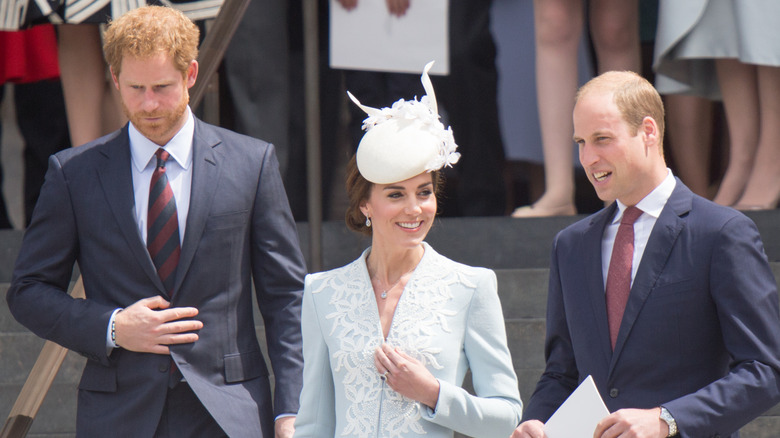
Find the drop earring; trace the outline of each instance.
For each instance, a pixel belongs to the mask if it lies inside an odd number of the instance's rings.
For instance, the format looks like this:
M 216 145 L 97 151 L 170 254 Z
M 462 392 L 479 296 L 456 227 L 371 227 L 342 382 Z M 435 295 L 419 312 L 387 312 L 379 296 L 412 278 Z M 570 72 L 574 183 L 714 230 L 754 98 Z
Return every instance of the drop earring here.
M 370 228 L 371 226 L 371 221 L 369 217 L 366 217 L 365 225 Z

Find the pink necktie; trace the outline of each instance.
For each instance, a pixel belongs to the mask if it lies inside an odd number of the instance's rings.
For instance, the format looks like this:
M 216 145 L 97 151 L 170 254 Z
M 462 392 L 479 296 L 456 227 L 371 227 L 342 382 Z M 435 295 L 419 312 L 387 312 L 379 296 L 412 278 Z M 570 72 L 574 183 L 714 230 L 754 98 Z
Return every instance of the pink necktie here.
M 614 349 L 620 326 L 628 299 L 631 285 L 632 262 L 634 250 L 634 233 L 633 224 L 642 213 L 641 209 L 631 206 L 624 211 L 615 240 L 607 277 L 606 290 L 606 302 L 610 336 L 612 348 Z

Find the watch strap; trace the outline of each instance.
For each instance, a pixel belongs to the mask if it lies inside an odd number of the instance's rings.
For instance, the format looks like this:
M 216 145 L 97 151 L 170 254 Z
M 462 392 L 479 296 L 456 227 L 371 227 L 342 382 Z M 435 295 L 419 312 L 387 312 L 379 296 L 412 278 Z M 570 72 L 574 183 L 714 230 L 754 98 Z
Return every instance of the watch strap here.
M 665 407 L 661 406 L 660 409 L 661 410 L 660 415 L 660 419 L 664 421 L 667 425 L 669 430 L 667 437 L 672 437 L 678 435 L 678 430 L 676 422 L 674 418 L 671 414 Z

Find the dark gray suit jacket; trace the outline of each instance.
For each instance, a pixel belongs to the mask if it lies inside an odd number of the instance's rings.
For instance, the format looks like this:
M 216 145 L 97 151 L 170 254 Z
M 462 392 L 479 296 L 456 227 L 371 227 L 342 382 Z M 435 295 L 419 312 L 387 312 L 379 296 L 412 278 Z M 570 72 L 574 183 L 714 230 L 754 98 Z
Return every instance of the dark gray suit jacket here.
M 602 269 L 601 244 L 604 229 L 616 212 L 613 205 L 561 231 L 556 238 L 552 255 L 547 316 L 546 369 L 524 413 L 524 419 L 547 420 L 585 377 L 591 374 L 610 412 L 623 408 L 651 408 L 664 404 L 675 418 L 682 437 L 736 436 L 736 430 L 780 401 L 780 319 L 776 284 L 755 225 L 741 213 L 697 197 L 677 179 L 677 185 L 652 230 L 633 283 L 614 351 L 610 344 Z
M 192 306 L 200 309 L 197 317 L 204 325 L 196 343 L 171 346 L 171 355 L 191 387 L 215 419 L 230 436 L 273 436 L 273 417 L 281 413 L 297 413 L 302 369 L 300 310 L 305 264 L 299 248 L 296 229 L 281 181 L 273 145 L 203 123 L 195 119 L 191 200 L 171 306 Z M 22 245 L 7 298 L 12 314 L 34 333 L 88 357 L 79 388 L 77 434 L 84 436 L 152 436 L 158 423 L 168 387 L 170 357 L 118 349 L 106 357 L 106 330 L 112 310 L 158 294 L 169 299 L 141 238 L 135 218 L 128 132 L 126 128 L 90 143 L 52 156 L 42 192 Z M 255 333 L 251 296 L 253 279 L 266 330 L 268 350 L 276 381 L 274 402 L 270 398 L 269 373 Z M 74 263 L 78 263 L 85 286 L 87 300 L 73 300 L 66 293 Z

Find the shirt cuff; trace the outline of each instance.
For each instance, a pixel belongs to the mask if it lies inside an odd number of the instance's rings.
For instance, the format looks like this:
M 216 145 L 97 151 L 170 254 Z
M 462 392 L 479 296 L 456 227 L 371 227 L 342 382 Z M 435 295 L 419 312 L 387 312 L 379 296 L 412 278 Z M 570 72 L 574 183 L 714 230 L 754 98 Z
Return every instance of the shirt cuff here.
M 124 309 L 118 308 L 113 311 L 109 320 L 107 329 L 106 338 L 106 353 L 109 357 L 114 348 L 118 348 L 118 346 L 113 338 L 112 333 L 112 329 L 114 322 L 115 317 L 117 313 Z

